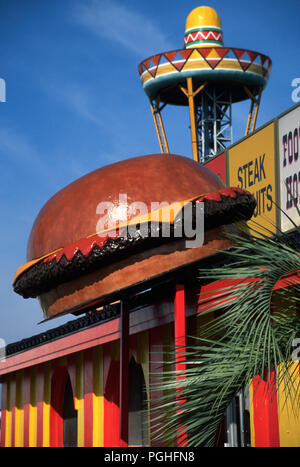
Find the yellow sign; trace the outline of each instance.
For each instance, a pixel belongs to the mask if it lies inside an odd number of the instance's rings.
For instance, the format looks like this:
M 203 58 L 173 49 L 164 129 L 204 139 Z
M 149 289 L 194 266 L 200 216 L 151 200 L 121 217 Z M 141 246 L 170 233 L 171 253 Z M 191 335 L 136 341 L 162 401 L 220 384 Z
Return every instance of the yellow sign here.
M 251 220 L 248 224 L 251 229 L 253 234 L 257 231 L 269 236 L 276 232 L 276 208 L 274 202 L 276 201 L 275 194 L 275 169 L 274 146 L 274 122 L 266 127 L 229 149 L 228 154 L 229 182 L 229 186 L 242 188 L 252 193 L 255 197 L 257 204 L 254 214 Z

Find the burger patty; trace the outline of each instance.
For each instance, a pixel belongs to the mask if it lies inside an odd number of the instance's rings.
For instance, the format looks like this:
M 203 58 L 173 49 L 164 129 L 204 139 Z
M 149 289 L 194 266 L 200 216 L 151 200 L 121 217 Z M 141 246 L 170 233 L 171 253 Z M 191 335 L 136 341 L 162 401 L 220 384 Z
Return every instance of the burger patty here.
M 86 257 L 79 249 L 74 255 L 70 260 L 63 254 L 58 261 L 54 258 L 50 260 L 42 260 L 23 272 L 16 280 L 14 284 L 14 291 L 26 298 L 34 298 L 54 288 L 63 283 L 71 281 L 85 274 L 90 273 L 99 268 L 128 257 L 142 251 L 182 238 L 187 238 L 181 232 L 184 221 L 184 210 L 182 217 L 179 214 L 170 226 L 170 237 L 164 237 L 164 223 L 152 223 L 145 228 L 144 223 L 137 227 L 133 235 L 129 234 L 124 235 L 125 229 L 121 230 L 117 238 L 108 238 L 101 248 L 96 245 Z M 256 206 L 255 198 L 250 193 L 235 189 L 228 195 L 225 188 L 226 195 L 222 194 L 222 190 L 216 192 L 218 201 L 207 198 L 203 199 L 204 205 L 204 230 L 206 231 L 219 226 L 250 219 Z M 196 222 L 196 201 L 192 201 L 192 208 L 192 223 Z

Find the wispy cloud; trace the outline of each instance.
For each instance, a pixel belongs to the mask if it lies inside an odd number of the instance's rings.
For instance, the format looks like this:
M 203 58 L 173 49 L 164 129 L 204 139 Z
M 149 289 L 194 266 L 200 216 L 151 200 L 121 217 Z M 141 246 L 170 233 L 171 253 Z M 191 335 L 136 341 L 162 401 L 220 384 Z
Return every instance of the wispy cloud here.
M 73 83 L 63 84 L 54 86 L 56 87 L 47 85 L 48 88 L 47 91 L 52 93 L 59 101 L 66 105 L 72 110 L 76 112 L 79 116 L 98 126 L 103 126 L 102 119 L 98 117 L 95 113 L 93 109 L 92 99 L 90 93 L 81 85 Z
M 135 11 L 122 3 L 115 0 L 94 0 L 88 3 L 86 0 L 77 4 L 73 11 L 73 19 L 79 24 L 85 27 L 91 32 L 99 36 L 112 42 L 117 42 L 129 50 L 143 57 L 172 47 L 169 42 L 165 34 L 147 17 Z
M 42 149 L 38 148 L 35 142 L 30 140 L 21 130 L 11 127 L 2 127 L 0 130 L 0 138 L 1 142 L 0 151 L 0 160 L 4 165 L 8 172 L 15 171 L 17 166 L 17 173 L 21 173 L 25 175 L 19 179 L 20 184 L 26 184 L 30 180 L 35 180 L 33 183 L 37 184 L 41 182 L 47 186 L 47 190 L 53 191 L 58 189 L 61 185 L 65 184 L 66 172 L 70 179 L 78 176 L 77 171 L 72 172 L 73 167 L 65 157 L 63 149 L 59 153 L 55 153 L 55 149 L 51 148 L 51 154 L 47 153 Z
M 2 158 L 6 157 L 7 158 L 12 159 L 22 165 L 29 166 L 36 166 L 41 164 L 41 158 L 36 150 L 30 142 L 16 130 L 12 128 L 2 126 L 0 129 L 1 151 Z

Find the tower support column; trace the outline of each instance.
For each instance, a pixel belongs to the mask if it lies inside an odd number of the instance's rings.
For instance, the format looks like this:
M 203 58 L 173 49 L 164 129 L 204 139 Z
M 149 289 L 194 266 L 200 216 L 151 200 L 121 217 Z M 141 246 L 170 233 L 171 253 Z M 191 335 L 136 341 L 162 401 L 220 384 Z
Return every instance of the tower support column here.
M 181 91 L 185 94 L 188 99 L 189 110 L 190 116 L 190 123 L 192 143 L 192 147 L 193 159 L 197 162 L 199 162 L 199 145 L 197 127 L 196 117 L 195 102 L 195 97 L 206 87 L 207 81 L 199 86 L 195 92 L 193 89 L 193 82 L 191 77 L 188 77 L 186 81 L 187 83 L 187 89 L 181 86 L 180 87 Z
M 196 127 L 195 110 L 194 100 L 193 85 L 192 78 L 188 76 L 187 81 L 187 88 L 188 94 L 187 94 L 189 105 L 190 119 L 191 133 L 192 141 L 192 145 L 193 159 L 197 162 L 199 162 L 198 147 L 198 140 Z
M 159 98 L 158 98 L 154 100 L 150 100 L 150 102 L 151 110 L 154 121 L 156 131 L 158 138 L 161 151 L 161 153 L 169 153 L 169 148 L 167 139 L 161 115 L 161 111 L 164 107 L 167 104 L 165 104 L 161 106 L 159 104 Z
M 262 88 L 259 88 L 258 95 L 254 96 L 248 88 L 248 87 L 244 86 L 244 89 L 246 93 L 251 100 L 251 104 L 250 109 L 248 116 L 247 124 L 246 129 L 245 136 L 247 136 L 255 130 L 256 122 L 260 103 L 262 91 Z
M 206 87 L 201 94 L 200 99 L 196 108 L 196 124 L 198 135 L 198 140 L 199 162 L 204 163 L 209 159 L 225 149 L 228 144 L 232 144 L 232 103 L 231 92 L 228 90 L 219 90 L 215 88 L 210 89 Z

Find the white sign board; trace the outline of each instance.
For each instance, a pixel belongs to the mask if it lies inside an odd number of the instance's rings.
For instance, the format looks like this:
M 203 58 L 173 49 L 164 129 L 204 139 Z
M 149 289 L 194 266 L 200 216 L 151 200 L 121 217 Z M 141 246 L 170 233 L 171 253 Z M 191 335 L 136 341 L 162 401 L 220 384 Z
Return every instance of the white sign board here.
M 280 195 L 281 218 L 280 227 L 282 232 L 286 232 L 296 227 L 293 223 L 300 226 L 300 196 L 300 106 L 299 106 L 279 119 L 278 124 L 279 151 Z M 292 223 L 289 218 L 293 221 Z

